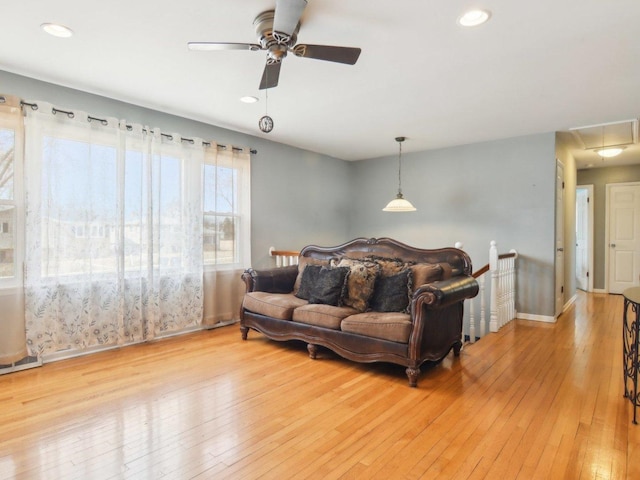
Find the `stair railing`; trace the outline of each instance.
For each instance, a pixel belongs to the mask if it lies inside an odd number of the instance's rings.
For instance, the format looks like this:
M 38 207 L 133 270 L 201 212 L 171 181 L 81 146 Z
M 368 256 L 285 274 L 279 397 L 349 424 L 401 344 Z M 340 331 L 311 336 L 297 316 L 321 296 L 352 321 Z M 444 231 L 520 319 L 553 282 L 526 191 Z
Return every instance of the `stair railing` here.
M 281 267 L 294 265 L 298 265 L 299 252 L 290 250 L 277 250 L 273 247 L 270 247 L 269 251 L 269 255 L 275 258 L 276 267 Z
M 473 273 L 473 277 L 479 282 L 479 293 L 476 299 L 468 299 L 469 313 L 468 332 L 469 342 L 473 343 L 486 334 L 487 326 L 487 313 L 489 313 L 489 322 L 488 326 L 490 332 L 497 332 L 500 328 L 516 318 L 515 298 L 516 281 L 515 283 L 517 251 L 511 249 L 509 253 L 499 254 L 495 241 L 490 241 L 489 263 Z M 487 311 L 486 300 L 486 277 L 490 274 L 489 308 Z M 476 321 L 476 306 L 479 302 L 480 315 L 479 322 Z

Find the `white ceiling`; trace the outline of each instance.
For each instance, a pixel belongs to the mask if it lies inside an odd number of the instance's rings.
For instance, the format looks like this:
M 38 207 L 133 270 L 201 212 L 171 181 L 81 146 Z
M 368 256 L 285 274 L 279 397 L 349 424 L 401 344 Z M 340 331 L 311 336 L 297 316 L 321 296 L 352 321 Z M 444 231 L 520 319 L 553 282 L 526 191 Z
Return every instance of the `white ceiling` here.
M 3 26 L 0 30 L 0 69 L 176 114 L 346 160 L 371 158 L 397 153 L 396 136 L 407 136 L 403 152 L 418 151 L 544 132 L 565 131 L 575 127 L 640 117 L 640 0 L 539 0 L 527 2 L 508 0 L 308 0 L 297 42 L 360 47 L 363 52 L 354 66 L 288 56 L 282 67 L 279 86 L 269 91 L 268 110 L 276 125 L 269 135 L 258 131 L 257 121 L 265 112 L 264 91 L 257 90 L 265 61 L 265 52 L 235 51 L 197 52 L 187 50 L 187 41 L 257 42 L 252 23 L 256 15 L 275 6 L 275 0 L 107 0 L 4 0 L 2 7 Z M 469 7 L 488 8 L 493 14 L 488 24 L 467 30 L 457 26 L 456 18 Z M 68 39 L 51 38 L 38 27 L 45 22 L 57 22 L 74 29 L 75 35 Z M 262 101 L 249 106 L 238 101 L 244 95 L 258 96 Z M 623 155 L 634 154 L 631 147 Z

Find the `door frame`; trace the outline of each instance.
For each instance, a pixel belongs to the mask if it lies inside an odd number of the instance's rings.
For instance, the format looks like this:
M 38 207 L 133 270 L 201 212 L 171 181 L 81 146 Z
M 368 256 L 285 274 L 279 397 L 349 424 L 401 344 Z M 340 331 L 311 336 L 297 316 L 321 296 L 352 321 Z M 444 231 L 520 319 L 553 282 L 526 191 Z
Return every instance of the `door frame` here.
M 565 165 L 558 159 L 556 159 L 556 175 L 555 190 L 554 194 L 555 198 L 555 234 L 554 245 L 555 277 L 554 300 L 554 316 L 556 319 L 563 313 L 565 306 L 566 293 L 564 288 L 565 284 L 565 274 L 564 261 L 566 234 L 564 227 L 565 214 L 564 210 L 565 206 Z
M 609 294 L 610 264 L 610 212 L 610 193 L 612 187 L 621 186 L 636 186 L 640 187 L 640 182 L 621 182 L 617 183 L 608 183 L 605 185 L 606 189 L 605 212 L 605 263 L 604 267 L 605 281 L 605 291 Z
M 594 196 L 594 184 L 588 184 L 586 185 L 577 185 L 575 190 L 587 190 L 588 200 L 588 213 L 587 240 L 588 244 L 587 249 L 588 273 L 587 292 L 593 292 L 594 276 L 595 275 L 594 268 L 594 203 L 595 205 Z

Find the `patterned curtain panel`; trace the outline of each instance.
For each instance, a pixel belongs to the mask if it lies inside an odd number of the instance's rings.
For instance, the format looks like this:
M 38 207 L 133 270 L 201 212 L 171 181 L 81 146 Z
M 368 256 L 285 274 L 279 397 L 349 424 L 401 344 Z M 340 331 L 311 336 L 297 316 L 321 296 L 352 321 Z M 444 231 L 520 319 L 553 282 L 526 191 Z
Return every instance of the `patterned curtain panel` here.
M 23 194 L 20 179 L 22 179 L 22 113 L 19 98 L 3 95 L 0 98 L 0 366 L 19 361 L 27 356 L 25 336 L 22 290 L 21 248 L 22 235 L 21 237 L 22 200 Z
M 25 315 L 28 346 L 32 354 L 41 355 L 100 346 L 128 344 L 199 326 L 203 315 L 203 266 L 202 166 L 207 149 L 198 138 L 185 142 L 179 135 L 167 135 L 140 125 L 129 125 L 115 119 L 95 119 L 82 112 L 66 113 L 44 102 L 38 102 L 38 110 L 26 109 L 25 130 L 26 213 L 25 292 Z

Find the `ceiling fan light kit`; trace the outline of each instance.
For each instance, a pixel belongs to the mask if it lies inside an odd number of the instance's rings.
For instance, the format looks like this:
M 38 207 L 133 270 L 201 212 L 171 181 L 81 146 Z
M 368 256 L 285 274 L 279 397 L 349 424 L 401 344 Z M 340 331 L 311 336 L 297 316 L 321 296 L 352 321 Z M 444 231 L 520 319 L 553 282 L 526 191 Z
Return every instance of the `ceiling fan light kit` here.
M 382 210 L 388 212 L 411 212 L 416 211 L 416 208 L 407 200 L 403 197 L 401 187 L 401 167 L 402 143 L 407 139 L 404 137 L 396 137 L 395 139 L 399 145 L 398 168 L 398 192 L 395 198 L 388 203 Z

